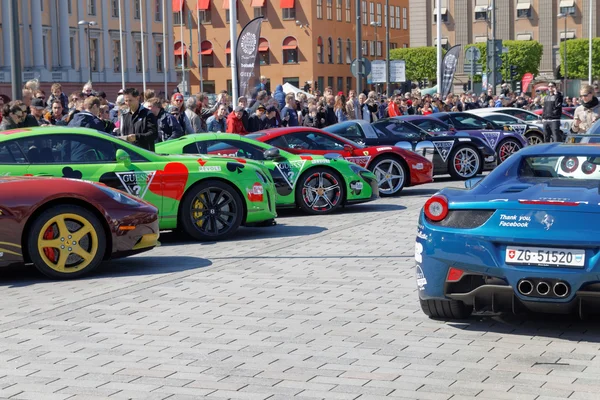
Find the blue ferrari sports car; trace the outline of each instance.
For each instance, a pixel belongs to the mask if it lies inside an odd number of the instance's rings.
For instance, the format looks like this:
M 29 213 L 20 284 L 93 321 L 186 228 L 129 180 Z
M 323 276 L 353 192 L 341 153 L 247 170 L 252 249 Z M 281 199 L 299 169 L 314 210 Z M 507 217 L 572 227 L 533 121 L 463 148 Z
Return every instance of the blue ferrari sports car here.
M 415 250 L 417 285 L 422 311 L 432 318 L 467 318 L 473 311 L 510 312 L 529 311 L 549 313 L 578 313 L 582 317 L 600 312 L 600 176 L 600 146 L 586 144 L 547 143 L 522 149 L 484 178 L 474 178 L 466 182 L 467 189 L 446 188 L 433 195 L 425 204 L 420 214 Z

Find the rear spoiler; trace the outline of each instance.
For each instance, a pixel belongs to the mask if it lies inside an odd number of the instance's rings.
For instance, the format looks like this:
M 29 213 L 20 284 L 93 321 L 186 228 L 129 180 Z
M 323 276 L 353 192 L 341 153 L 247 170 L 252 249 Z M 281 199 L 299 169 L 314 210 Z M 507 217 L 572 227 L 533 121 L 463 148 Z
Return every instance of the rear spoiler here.
M 566 138 L 565 143 L 581 143 L 585 138 L 589 138 L 589 140 L 585 142 L 587 143 L 600 143 L 600 134 L 596 134 L 582 133 L 583 134 L 575 133 L 569 133 Z

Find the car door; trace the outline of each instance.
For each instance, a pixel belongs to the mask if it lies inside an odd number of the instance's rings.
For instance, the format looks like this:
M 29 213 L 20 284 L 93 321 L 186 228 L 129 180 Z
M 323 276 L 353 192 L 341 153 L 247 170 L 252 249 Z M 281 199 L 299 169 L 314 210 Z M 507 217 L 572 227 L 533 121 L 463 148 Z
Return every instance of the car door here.
M 0 176 L 22 176 L 28 174 L 29 163 L 24 152 L 20 148 L 15 141 L 0 142 Z

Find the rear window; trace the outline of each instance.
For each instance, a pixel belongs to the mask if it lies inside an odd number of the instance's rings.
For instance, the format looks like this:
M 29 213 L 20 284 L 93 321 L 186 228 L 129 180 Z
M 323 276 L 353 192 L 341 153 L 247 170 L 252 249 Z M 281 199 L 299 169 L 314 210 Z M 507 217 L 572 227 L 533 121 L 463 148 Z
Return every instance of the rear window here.
M 567 155 L 563 156 L 538 156 L 524 157 L 521 163 L 519 171 L 519 176 L 525 178 L 548 178 L 586 180 L 600 180 L 600 157 L 594 155 L 586 156 L 572 156 Z

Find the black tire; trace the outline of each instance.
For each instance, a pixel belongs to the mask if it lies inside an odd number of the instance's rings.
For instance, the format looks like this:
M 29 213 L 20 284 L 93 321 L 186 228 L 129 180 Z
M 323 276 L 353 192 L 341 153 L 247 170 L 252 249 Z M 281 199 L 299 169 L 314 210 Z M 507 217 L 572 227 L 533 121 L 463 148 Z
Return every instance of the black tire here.
M 424 300 L 420 299 L 421 310 L 430 318 L 449 319 L 467 319 L 472 313 L 472 307 L 466 306 L 462 301 L 450 300 Z
M 368 169 L 375 174 L 378 180 L 381 174 L 376 171 L 381 164 L 392 164 L 394 169 L 398 171 L 397 177 L 402 176 L 402 178 L 396 178 L 399 182 L 393 187 L 388 181 L 387 184 L 388 189 L 380 189 L 378 194 L 382 197 L 391 197 L 399 194 L 406 186 L 409 177 L 407 169 L 404 164 L 399 158 L 391 156 L 381 156 L 369 163 Z M 392 178 L 391 182 L 394 182 Z
M 338 172 L 328 168 L 316 167 L 305 171 L 300 177 L 297 182 L 295 190 L 295 197 L 297 206 L 306 213 L 316 215 L 323 215 L 332 213 L 339 209 L 346 200 L 344 182 Z M 325 179 L 329 186 L 325 186 Z M 314 186 L 315 184 L 320 186 Z
M 76 205 L 56 205 L 42 212 L 31 225 L 27 234 L 27 250 L 32 262 L 40 272 L 52 279 L 75 279 L 91 272 L 102 262 L 106 251 L 106 232 L 99 218 L 87 209 Z M 46 243 L 56 242 L 56 247 L 42 246 Z M 78 254 L 87 254 L 88 260 Z M 64 223 L 63 228 L 60 221 Z M 65 227 L 68 232 L 63 231 Z M 78 235 L 83 235 L 80 239 Z
M 526 132 L 524 135 L 528 142 L 528 145 L 533 145 L 545 143 L 545 140 L 543 134 L 539 133 L 536 131 L 529 131 L 531 132 Z
M 497 147 L 498 149 L 497 154 L 498 152 L 498 164 L 501 164 L 513 154 L 520 150 L 523 147 L 521 143 L 515 139 L 508 138 L 503 140 L 499 143 Z M 511 147 L 515 150 L 511 153 L 507 155 L 509 156 L 504 157 L 503 154 L 506 154 L 503 147 Z
M 448 165 L 447 165 L 449 173 L 453 178 L 463 180 L 467 180 L 472 178 L 476 176 L 482 170 L 483 166 L 483 160 L 481 154 L 474 148 L 470 146 L 460 146 L 453 150 L 448 159 Z M 464 154 L 469 154 L 470 157 L 475 157 L 475 161 L 478 165 L 473 165 L 473 168 L 468 171 L 464 170 L 459 170 L 456 166 L 455 159 Z
M 206 180 L 192 187 L 185 195 L 182 201 L 179 218 L 183 231 L 196 240 L 203 241 L 214 241 L 221 240 L 233 234 L 241 225 L 244 212 L 243 200 L 235 189 L 229 184 L 220 181 Z M 219 204 L 212 204 L 215 200 Z M 200 211 L 204 209 L 209 211 Z

